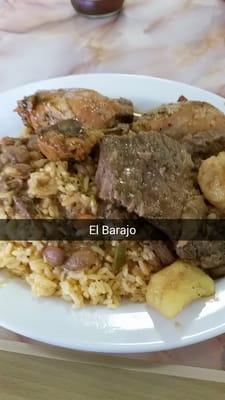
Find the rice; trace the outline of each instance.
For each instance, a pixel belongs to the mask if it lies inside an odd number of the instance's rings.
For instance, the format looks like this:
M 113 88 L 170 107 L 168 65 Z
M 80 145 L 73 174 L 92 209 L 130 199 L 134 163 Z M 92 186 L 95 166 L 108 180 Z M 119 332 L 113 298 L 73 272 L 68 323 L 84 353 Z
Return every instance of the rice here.
M 114 307 L 118 306 L 123 298 L 135 302 L 145 302 L 146 291 L 151 275 L 154 270 L 154 255 L 147 243 L 130 241 L 124 242 L 126 253 L 126 264 L 117 272 L 113 265 L 118 242 L 61 242 L 60 246 L 68 256 L 78 249 L 88 248 L 95 252 L 97 262 L 90 268 L 77 271 L 70 271 L 60 267 L 53 267 L 43 258 L 43 251 L 46 245 L 45 241 L 15 242 L 0 241 L 0 268 L 5 268 L 11 273 L 24 279 L 36 296 L 57 296 L 72 303 L 77 308 L 89 304 L 97 305 L 99 304 Z M 39 218 L 56 218 L 60 216 L 61 208 L 65 207 L 69 216 L 86 215 L 96 217 L 98 210 L 99 202 L 96 195 L 96 189 L 94 178 L 96 167 L 95 161 L 89 158 L 85 163 L 76 165 L 71 171 L 68 162 L 61 161 L 53 162 L 41 159 L 41 160 L 30 161 L 31 171 L 25 185 L 20 190 L 20 197 L 25 196 L 33 201 L 35 205 L 35 215 Z M 13 204 L 13 190 L 9 190 L 1 196 L 0 215 L 9 218 L 18 217 Z M 58 242 L 51 242 L 52 246 L 57 246 Z M 5 173 L 10 173 L 7 169 Z
M 113 255 L 115 248 L 105 243 L 92 245 L 90 242 L 90 247 L 95 249 L 98 256 L 98 265 L 91 268 L 79 271 L 67 271 L 58 266 L 54 268 L 45 261 L 42 256 L 42 249 L 47 244 L 44 242 L 33 242 L 29 243 L 13 242 L 8 243 L 0 242 L 0 268 L 5 268 L 10 272 L 26 280 L 32 291 L 37 296 L 50 296 L 54 295 L 62 297 L 64 300 L 73 302 L 75 307 L 81 307 L 87 304 L 100 304 L 112 307 L 118 306 L 123 298 L 129 299 L 134 302 L 145 302 L 145 296 L 147 287 L 153 268 L 149 264 L 144 270 L 139 264 L 134 261 L 132 256 L 135 248 L 137 248 L 137 255 L 140 251 L 140 247 L 146 246 L 135 242 L 126 242 L 127 254 L 127 262 L 117 274 L 112 269 Z M 82 244 L 76 241 L 76 247 Z M 69 243 L 70 249 L 74 245 Z

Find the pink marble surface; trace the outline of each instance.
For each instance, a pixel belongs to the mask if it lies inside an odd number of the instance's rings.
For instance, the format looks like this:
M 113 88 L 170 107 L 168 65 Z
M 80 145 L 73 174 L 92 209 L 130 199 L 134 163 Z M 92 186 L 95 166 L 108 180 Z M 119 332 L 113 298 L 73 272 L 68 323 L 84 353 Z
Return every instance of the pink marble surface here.
M 120 72 L 146 74 L 187 82 L 211 90 L 225 96 L 225 82 L 224 78 L 225 64 L 225 1 L 218 0 L 127 0 L 124 11 L 119 18 L 115 17 L 107 19 L 91 20 L 75 14 L 69 0 L 0 0 L 0 91 L 29 82 L 67 74 L 93 72 Z
M 73 73 L 112 72 L 146 74 L 186 82 L 215 92 L 225 97 L 225 1 L 218 0 L 127 0 L 124 11 L 119 17 L 97 20 L 91 20 L 75 14 L 69 0 L 0 0 L 0 91 L 2 91 L 30 82 Z M 208 368 L 225 369 L 225 335 L 207 342 L 174 351 L 135 356 L 141 358 L 146 358 L 150 361 L 171 362 Z M 0 340 L 33 342 L 0 328 Z

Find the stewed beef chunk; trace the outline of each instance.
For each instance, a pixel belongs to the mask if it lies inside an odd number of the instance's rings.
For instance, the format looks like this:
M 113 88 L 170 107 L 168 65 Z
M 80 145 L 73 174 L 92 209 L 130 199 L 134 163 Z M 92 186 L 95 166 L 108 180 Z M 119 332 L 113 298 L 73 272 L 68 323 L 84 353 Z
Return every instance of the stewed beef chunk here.
M 222 267 L 224 267 L 225 263 L 225 241 L 214 241 L 196 240 L 194 241 L 189 241 L 182 243 L 178 243 L 176 247 L 176 252 L 178 256 L 182 259 L 193 262 L 196 266 L 196 264 L 200 266 L 204 269 L 212 269 Z
M 133 213 L 128 213 L 128 211 L 124 208 L 120 206 L 115 205 L 108 201 L 99 201 L 98 212 L 98 217 L 101 218 L 111 220 L 130 220 L 138 218 L 136 217 L 138 216 Z
M 172 243 L 168 242 L 170 241 L 164 241 L 161 240 L 157 241 L 153 241 L 149 242 L 149 245 L 152 250 L 156 256 L 159 260 L 160 261 L 160 265 L 165 266 L 167 266 L 171 264 L 175 261 L 176 257 L 174 250 L 172 247 Z
M 153 133 L 150 135 L 146 133 L 135 134 L 131 133 L 129 135 L 119 136 L 108 136 L 103 139 L 100 148 L 100 154 L 98 166 L 96 174 L 96 181 L 99 191 L 99 195 L 101 199 L 107 200 L 123 206 L 130 212 L 134 212 L 140 216 L 149 219 L 179 219 L 189 209 L 188 218 L 198 217 L 198 213 L 194 207 L 192 217 L 192 208 L 188 205 L 197 202 L 204 203 L 199 191 L 195 186 L 195 182 L 192 159 L 182 144 L 171 138 L 163 134 Z M 202 216 L 203 207 L 199 207 L 199 217 Z

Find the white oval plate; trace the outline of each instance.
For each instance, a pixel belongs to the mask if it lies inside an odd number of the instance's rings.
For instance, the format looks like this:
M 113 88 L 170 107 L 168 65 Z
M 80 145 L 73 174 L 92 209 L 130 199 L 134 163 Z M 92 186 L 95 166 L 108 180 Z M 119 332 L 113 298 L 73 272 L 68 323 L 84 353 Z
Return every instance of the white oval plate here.
M 22 280 L 10 279 L 0 290 L 0 325 L 25 336 L 51 344 L 81 350 L 107 352 L 146 352 L 176 348 L 205 340 L 225 332 L 225 278 L 216 282 L 216 299 L 201 300 L 190 305 L 175 320 L 166 320 L 145 304 L 137 304 L 127 303 L 114 310 L 101 307 L 87 307 L 80 310 L 74 310 L 70 304 L 56 298 L 49 298 L 39 299 L 34 297 L 26 284 Z M 21 120 L 13 110 L 16 106 L 16 101 L 26 95 L 31 94 L 37 90 L 44 89 L 79 87 L 93 88 L 111 97 L 123 96 L 133 100 L 137 109 L 142 111 L 166 102 L 175 102 L 181 94 L 193 100 L 206 100 L 225 112 L 225 106 L 224 99 L 209 92 L 180 83 L 149 77 L 141 76 L 104 74 L 94 74 L 63 77 L 31 84 L 0 94 L 0 136 L 10 135 L 15 136 L 21 132 L 22 124 Z

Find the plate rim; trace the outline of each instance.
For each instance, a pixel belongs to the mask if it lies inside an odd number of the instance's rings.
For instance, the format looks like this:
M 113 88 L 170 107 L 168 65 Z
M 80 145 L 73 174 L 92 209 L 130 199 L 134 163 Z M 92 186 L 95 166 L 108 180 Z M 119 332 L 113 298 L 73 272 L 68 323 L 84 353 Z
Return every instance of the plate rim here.
M 18 334 L 23 335 L 37 341 L 56 346 L 77 350 L 107 353 L 128 353 L 155 352 L 184 347 L 210 339 L 225 332 L 225 322 L 213 327 L 206 332 L 201 332 L 196 338 L 196 335 L 188 339 L 183 343 L 181 340 L 178 344 L 174 343 L 168 347 L 167 342 L 159 343 L 146 342 L 142 343 L 126 343 L 128 344 L 121 343 L 99 344 L 99 343 L 88 346 L 85 344 L 75 342 L 73 346 L 61 341 L 44 339 L 38 335 L 29 335 L 21 329 L 12 328 L 12 325 L 0 321 L 0 325 L 4 328 L 12 331 Z M 0 92 L 0 98 L 5 95 L 9 96 L 14 94 L 18 90 L 22 91 L 30 87 L 40 85 L 44 85 L 48 82 L 56 82 L 62 80 L 70 80 L 74 78 L 79 79 L 79 78 L 83 79 L 86 77 L 97 78 L 106 77 L 110 79 L 110 77 L 118 77 L 128 79 L 144 79 L 151 81 L 159 82 L 161 84 L 165 83 L 173 85 L 180 85 L 184 88 L 197 90 L 206 95 L 212 96 L 217 100 L 222 101 L 225 105 L 225 99 L 221 96 L 217 94 L 190 84 L 168 79 L 140 74 L 100 73 L 87 73 L 83 74 L 74 74 L 29 82 L 25 84 L 12 88 L 6 91 Z M 225 281 L 225 277 L 221 279 Z M 69 307 L 71 307 L 69 302 Z
M 165 78 L 162 78 L 155 76 L 143 74 L 131 74 L 127 73 L 107 72 L 102 73 L 100 72 L 94 73 L 73 74 L 67 75 L 63 75 L 47 79 L 43 79 L 35 81 L 28 82 L 22 85 L 18 85 L 14 87 L 4 91 L 0 91 L 0 95 L 9 95 L 18 89 L 24 89 L 28 86 L 47 83 L 48 81 L 55 82 L 62 79 L 70 80 L 75 77 L 77 78 L 94 77 L 99 78 L 99 76 L 106 77 L 119 77 L 117 76 L 123 77 L 127 79 L 131 78 L 134 79 L 144 79 L 157 81 L 162 83 L 175 84 L 184 86 L 188 88 L 196 90 L 196 89 L 208 94 L 211 96 L 215 96 L 219 100 L 225 101 L 224 97 L 216 93 L 206 89 L 184 82 Z

